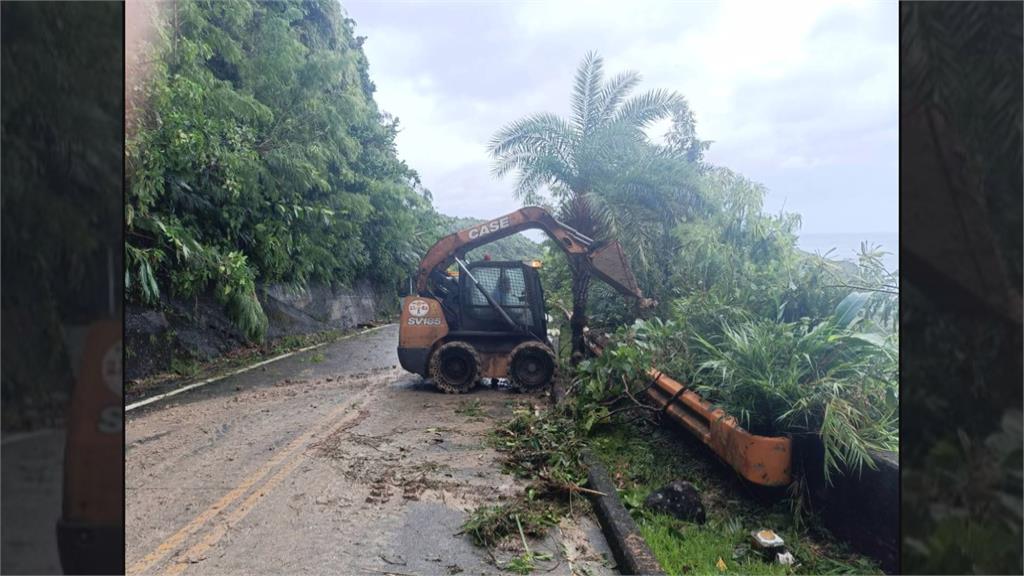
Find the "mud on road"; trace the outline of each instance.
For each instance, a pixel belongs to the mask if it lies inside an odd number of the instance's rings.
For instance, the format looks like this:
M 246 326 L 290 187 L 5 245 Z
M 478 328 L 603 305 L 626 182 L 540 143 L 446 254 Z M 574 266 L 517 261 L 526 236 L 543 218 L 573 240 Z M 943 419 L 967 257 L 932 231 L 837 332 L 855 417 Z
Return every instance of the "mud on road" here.
M 469 395 L 446 395 L 396 365 L 397 326 L 389 326 L 173 397 L 129 413 L 126 422 L 126 563 L 129 574 L 228 574 L 279 573 L 410 574 L 500 573 L 505 562 L 523 551 L 517 541 L 490 553 L 474 546 L 459 530 L 470 509 L 511 499 L 524 489 L 523 484 L 500 470 L 499 455 L 485 444 L 494 419 L 508 416 L 517 404 L 544 403 L 545 399 L 482 386 Z M 551 530 L 546 539 L 530 542 L 530 550 L 548 552 L 554 559 L 537 563 L 537 574 L 613 574 L 611 555 L 593 518 L 580 512 Z

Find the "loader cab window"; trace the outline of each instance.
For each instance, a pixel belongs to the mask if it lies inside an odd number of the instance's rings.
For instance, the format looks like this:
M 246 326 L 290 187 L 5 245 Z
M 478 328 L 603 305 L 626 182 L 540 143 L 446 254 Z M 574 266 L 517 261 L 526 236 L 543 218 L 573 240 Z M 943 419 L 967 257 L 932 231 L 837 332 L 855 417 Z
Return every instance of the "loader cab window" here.
M 481 285 L 490 295 L 496 301 L 504 307 L 526 306 L 527 299 L 525 282 L 521 268 L 498 268 L 482 267 L 472 271 L 474 275 Z M 484 295 L 478 289 L 473 291 L 472 301 L 474 306 L 490 307 Z
M 506 265 L 499 263 L 489 263 L 479 266 L 471 266 L 471 272 L 489 296 L 504 308 L 511 318 L 523 325 L 533 326 L 533 316 L 530 304 L 531 299 L 522 267 L 519 263 L 510 263 Z M 469 291 L 470 296 L 466 312 L 468 321 L 482 329 L 493 329 L 498 326 L 500 330 L 508 330 L 507 326 L 501 319 L 500 315 L 491 307 L 483 293 L 466 278 L 464 282 L 464 289 Z

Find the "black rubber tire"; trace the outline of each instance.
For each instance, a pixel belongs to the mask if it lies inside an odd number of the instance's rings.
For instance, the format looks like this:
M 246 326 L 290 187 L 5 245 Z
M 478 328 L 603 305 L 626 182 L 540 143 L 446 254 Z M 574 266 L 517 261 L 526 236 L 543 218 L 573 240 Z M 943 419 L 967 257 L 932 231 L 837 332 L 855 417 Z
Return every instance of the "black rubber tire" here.
M 543 343 L 530 341 L 522 343 L 515 347 L 510 354 L 508 376 L 511 389 L 522 391 L 535 391 L 551 384 L 556 374 L 557 368 L 556 357 L 552 349 Z
M 453 394 L 469 392 L 479 383 L 481 371 L 481 362 L 479 356 L 473 346 L 465 342 L 454 341 L 444 344 L 433 353 L 430 360 L 430 374 L 435 386 L 443 392 Z

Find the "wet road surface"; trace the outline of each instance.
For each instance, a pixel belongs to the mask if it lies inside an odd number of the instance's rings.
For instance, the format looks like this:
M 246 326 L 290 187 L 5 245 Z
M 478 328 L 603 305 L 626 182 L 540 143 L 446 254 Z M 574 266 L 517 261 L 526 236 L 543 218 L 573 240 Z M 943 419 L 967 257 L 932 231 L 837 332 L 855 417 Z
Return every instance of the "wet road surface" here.
M 2 481 L 0 499 L 2 506 L 0 533 L 2 537 L 2 549 L 0 553 L 0 574 L 60 574 L 61 570 L 56 535 L 56 524 L 61 514 L 62 480 L 65 434 L 63 428 L 6 436 L 0 449 L 3 454 Z
M 129 412 L 126 419 L 126 564 L 129 574 L 256 574 L 273 573 L 466 574 L 501 573 L 500 564 L 519 553 L 516 544 L 489 554 L 458 533 L 468 510 L 514 497 L 524 486 L 500 470 L 498 455 L 484 443 L 495 418 L 506 417 L 517 403 L 545 403 L 544 399 L 482 386 L 469 395 L 446 395 L 397 366 L 397 326 L 390 326 L 276 362 Z M 538 563 L 537 574 L 612 573 L 609 551 L 597 525 L 588 515 L 576 514 L 529 547 L 554 555 L 551 561 Z

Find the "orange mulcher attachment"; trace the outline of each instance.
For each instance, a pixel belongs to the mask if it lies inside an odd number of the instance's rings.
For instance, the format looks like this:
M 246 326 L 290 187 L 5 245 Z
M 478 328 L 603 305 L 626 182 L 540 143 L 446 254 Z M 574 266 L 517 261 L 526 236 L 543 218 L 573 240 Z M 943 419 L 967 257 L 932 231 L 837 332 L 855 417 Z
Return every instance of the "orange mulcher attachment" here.
M 785 486 L 791 483 L 791 439 L 786 437 L 767 437 L 752 434 L 739 426 L 735 418 L 720 408 L 716 408 L 680 383 L 653 368 L 648 373 L 655 384 L 647 389 L 648 396 L 674 420 L 701 440 L 748 481 L 765 486 Z M 588 338 L 587 343 L 593 353 L 600 355 L 603 350 L 602 346 Z

